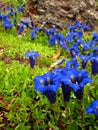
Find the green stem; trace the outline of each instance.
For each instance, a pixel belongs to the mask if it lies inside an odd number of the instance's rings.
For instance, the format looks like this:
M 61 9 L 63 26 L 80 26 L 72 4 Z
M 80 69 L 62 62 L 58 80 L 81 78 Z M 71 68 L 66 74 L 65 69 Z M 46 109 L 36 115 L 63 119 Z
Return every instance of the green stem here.
M 81 126 L 82 130 L 85 130 L 84 125 L 84 103 L 82 98 L 79 102 L 79 103 L 81 107 Z
M 68 102 L 66 102 L 66 113 L 68 120 L 69 124 L 73 123 L 72 122 L 71 116 L 70 103 Z

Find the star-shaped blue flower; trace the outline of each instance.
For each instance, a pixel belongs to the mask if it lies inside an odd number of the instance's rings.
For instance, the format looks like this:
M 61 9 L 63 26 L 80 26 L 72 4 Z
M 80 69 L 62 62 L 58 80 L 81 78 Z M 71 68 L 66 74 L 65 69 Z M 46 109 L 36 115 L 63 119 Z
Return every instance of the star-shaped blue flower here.
M 34 68 L 35 63 L 35 59 L 39 56 L 39 53 L 34 51 L 30 52 L 26 52 L 25 54 L 25 57 L 29 57 L 30 63 L 31 68 Z
M 39 76 L 38 76 L 34 78 L 34 87 L 36 91 L 40 91 L 41 94 L 44 94 L 49 100 L 51 104 L 52 102 L 52 104 L 56 102 L 56 93 L 59 87 L 60 87 L 60 83 L 56 80 L 55 81 L 56 75 L 52 72 L 50 72 L 43 75 Z

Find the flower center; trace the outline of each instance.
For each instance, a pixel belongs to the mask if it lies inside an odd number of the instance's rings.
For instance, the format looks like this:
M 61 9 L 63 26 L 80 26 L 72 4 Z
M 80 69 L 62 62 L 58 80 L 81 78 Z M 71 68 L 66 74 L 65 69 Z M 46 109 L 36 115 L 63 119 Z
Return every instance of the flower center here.
M 82 80 L 82 79 L 81 75 L 76 76 L 78 77 L 71 76 L 71 81 L 72 83 L 79 84 Z
M 98 111 L 98 106 L 96 106 L 96 110 Z

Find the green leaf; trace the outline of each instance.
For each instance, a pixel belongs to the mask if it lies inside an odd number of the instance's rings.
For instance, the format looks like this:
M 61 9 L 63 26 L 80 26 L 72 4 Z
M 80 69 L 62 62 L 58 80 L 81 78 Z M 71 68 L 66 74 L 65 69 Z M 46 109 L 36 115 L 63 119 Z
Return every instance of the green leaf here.
M 66 130 L 78 130 L 78 126 L 77 126 L 76 122 L 72 122 L 74 123 L 69 124 Z

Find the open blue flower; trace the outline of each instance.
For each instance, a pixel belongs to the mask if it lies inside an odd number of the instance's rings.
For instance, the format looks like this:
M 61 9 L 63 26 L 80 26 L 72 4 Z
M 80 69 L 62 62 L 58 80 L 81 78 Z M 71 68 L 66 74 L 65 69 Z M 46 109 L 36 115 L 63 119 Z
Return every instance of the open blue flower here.
M 70 29 L 70 32 L 75 31 L 75 30 L 80 28 L 81 26 L 81 22 L 78 20 L 76 20 L 74 25 L 71 25 L 67 27 Z
M 79 45 L 76 43 L 75 43 L 69 48 L 68 49 L 70 52 L 72 58 L 75 58 L 80 55 Z
M 68 70 L 72 69 L 76 69 L 80 66 L 78 62 L 74 57 L 73 59 L 66 62 L 66 69 Z
M 98 100 L 93 100 L 95 101 L 91 102 L 90 106 L 86 108 L 86 114 L 93 114 L 98 115 Z
M 83 35 L 83 32 L 82 31 L 78 31 L 76 32 L 69 32 L 66 37 L 67 38 L 65 38 L 67 43 L 76 42 L 79 40 L 77 39 L 81 39 Z
M 62 34 L 53 34 L 55 35 L 51 36 L 49 41 L 50 45 L 54 45 L 58 43 L 60 44 L 61 48 L 63 48 L 67 49 L 67 45 L 65 40 L 65 36 Z
M 81 55 L 79 56 L 82 61 L 82 67 L 84 70 L 87 64 L 90 59 L 91 55 L 89 54 L 87 55 Z
M 56 35 L 58 43 L 60 44 L 61 48 L 67 49 L 68 47 L 67 46 L 66 39 L 64 35 L 59 33 L 59 34 Z
M 35 25 L 32 29 L 33 31 L 31 33 L 31 40 L 34 40 L 36 37 L 36 33 L 41 30 L 40 29 L 40 28 L 36 26 Z
M 49 30 L 42 28 L 40 29 L 44 32 L 45 32 L 47 36 L 51 37 L 56 34 L 56 28 L 50 28 Z
M 57 43 L 57 39 L 56 35 L 52 35 L 54 36 L 50 37 L 49 41 L 50 45 L 55 45 Z
M 34 51 L 30 52 L 26 52 L 25 54 L 25 57 L 29 57 L 30 63 L 31 68 L 34 68 L 35 63 L 35 59 L 39 56 L 39 53 Z
M 62 87 L 63 95 L 64 95 L 64 99 L 65 101 L 69 101 L 70 97 L 71 88 L 74 92 L 75 94 L 75 95 L 79 100 L 82 99 L 83 95 L 83 91 L 84 87 L 87 83 L 91 83 L 92 81 L 91 77 L 90 79 L 88 73 L 88 72 L 84 70 L 80 70 L 72 69 L 73 70 L 69 70 L 66 75 L 61 75 L 63 76 L 60 75 Z
M 52 72 L 50 72 L 43 75 L 39 76 L 38 76 L 34 78 L 34 87 L 36 91 L 40 91 L 41 94 L 43 94 L 49 99 L 50 103 L 53 103 L 51 104 L 55 103 L 56 99 L 56 93 L 60 85 L 58 81 L 56 80 L 55 79 L 56 75 Z
M 48 32 L 49 35 L 53 35 L 56 34 L 56 28 L 50 28 Z
M 75 24 L 67 27 L 70 29 L 70 32 L 74 31 L 78 29 L 84 29 L 82 30 L 86 31 L 90 29 L 90 26 L 86 24 L 82 24 L 81 21 L 77 20 L 76 20 Z
M 40 30 L 40 28 L 36 26 L 34 26 L 32 30 L 35 32 L 41 31 Z

